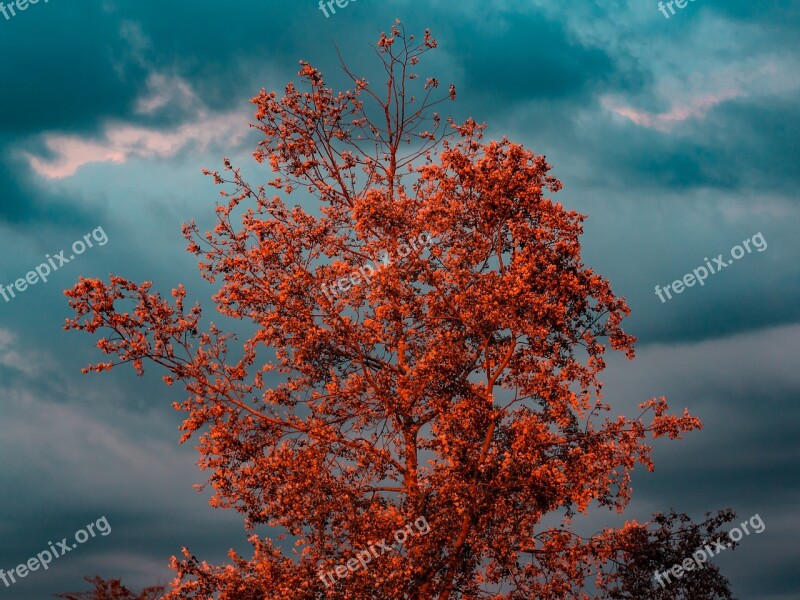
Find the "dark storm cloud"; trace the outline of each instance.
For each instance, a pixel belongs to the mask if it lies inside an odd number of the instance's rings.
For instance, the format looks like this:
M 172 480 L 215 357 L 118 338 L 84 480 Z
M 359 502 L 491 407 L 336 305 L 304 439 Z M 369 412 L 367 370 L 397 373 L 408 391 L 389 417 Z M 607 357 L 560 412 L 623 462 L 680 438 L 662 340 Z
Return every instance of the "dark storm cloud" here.
M 243 75 L 236 67 L 239 58 L 261 56 L 263 63 L 294 51 L 286 48 L 294 34 L 288 14 L 285 21 L 278 20 L 270 11 L 264 10 L 262 20 L 253 14 L 253 7 L 245 3 L 233 4 L 222 10 L 218 2 L 194 2 L 190 15 L 183 6 L 151 3 L 137 3 L 104 10 L 99 4 L 76 6 L 57 2 L 38 5 L 7 22 L 0 21 L 3 26 L 0 50 L 15 57 L 14 61 L 0 61 L 0 79 L 15 84 L 5 86 L 0 113 L 0 129 L 17 134 L 57 129 L 69 132 L 90 131 L 105 117 L 133 117 L 137 95 L 143 91 L 149 70 L 177 71 L 199 86 L 208 105 L 227 105 L 231 102 L 230 85 Z
M 602 49 L 583 46 L 571 39 L 560 23 L 549 21 L 536 13 L 506 14 L 502 27 L 480 30 L 475 23 L 468 23 L 451 45 L 461 61 L 466 77 L 465 93 L 485 95 L 508 102 L 530 101 L 544 98 L 562 101 L 570 97 L 579 95 L 611 76 L 615 70 L 613 61 Z
M 64 198 L 49 194 L 36 185 L 36 177 L 22 159 L 9 150 L 8 137 L 0 137 L 0 200 L 0 224 L 4 221 L 10 225 L 21 227 L 33 227 L 44 221 L 60 225 L 88 225 L 92 220 L 87 210 L 78 203 Z
M 709 111 L 708 115 L 673 132 L 666 133 L 642 127 L 630 122 L 604 122 L 582 139 L 584 143 L 590 143 L 596 159 L 594 166 L 597 170 L 617 173 L 609 185 L 629 188 L 633 186 L 649 190 L 660 189 L 672 192 L 702 188 L 731 192 L 745 188 L 789 194 L 800 184 L 800 170 L 796 166 L 800 150 L 800 141 L 792 124 L 800 123 L 800 110 L 794 101 L 780 98 L 767 101 L 730 100 Z
M 30 222 L 37 217 L 41 216 L 40 200 L 37 194 L 31 190 L 26 190 L 24 185 L 19 179 L 19 169 L 27 166 L 20 164 L 14 166 L 3 160 L 0 164 L 0 219 L 13 223 L 21 223 Z
M 749 102 L 729 102 L 722 105 L 712 114 L 704 131 L 697 132 L 699 136 L 715 139 L 721 161 L 728 165 L 734 176 L 730 178 L 744 188 L 768 189 L 783 193 L 798 200 L 796 192 L 800 181 L 800 170 L 797 165 L 800 157 L 800 138 L 797 127 L 800 122 L 800 110 L 794 97 L 789 97 Z M 781 73 L 780 77 L 790 77 L 791 73 Z
M 49 129 L 73 131 L 91 130 L 102 116 L 116 115 L 125 111 L 144 75 L 142 68 L 136 72 L 128 64 L 124 78 L 115 70 L 114 55 L 121 56 L 125 47 L 119 36 L 117 20 L 94 3 L 82 6 L 78 11 L 72 3 L 54 2 L 32 6 L 9 21 L 0 20 L 3 30 L 0 39 L 0 50 L 4 56 L 14 55 L 14 60 L 0 61 L 0 81 L 14 83 L 4 85 L 0 106 L 0 131 L 22 135 Z

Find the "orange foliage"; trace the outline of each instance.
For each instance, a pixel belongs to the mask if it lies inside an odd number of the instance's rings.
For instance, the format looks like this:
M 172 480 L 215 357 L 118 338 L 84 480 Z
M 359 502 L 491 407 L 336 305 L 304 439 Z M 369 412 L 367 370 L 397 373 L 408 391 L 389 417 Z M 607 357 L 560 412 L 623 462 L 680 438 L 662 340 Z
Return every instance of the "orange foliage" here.
M 169 302 L 144 283 L 82 279 L 67 294 L 76 313 L 66 328 L 113 333 L 97 346 L 117 359 L 89 367 L 99 371 L 130 361 L 140 373 L 147 358 L 166 369 L 165 382 L 186 387 L 184 440 L 197 432 L 201 466 L 209 471 L 215 506 L 241 510 L 251 531 L 258 524 L 281 528 L 294 544 L 287 550 L 252 532 L 253 555 L 249 560 L 231 553 L 231 566 L 211 566 L 186 553 L 172 563 L 178 574 L 166 598 L 542 598 L 589 598 L 586 588 L 616 553 L 619 530 L 582 539 L 570 531 L 570 515 L 596 504 L 621 511 L 630 500 L 629 471 L 638 463 L 652 469 L 647 438 L 676 437 L 701 425 L 691 415 L 669 416 L 664 398 L 644 402 L 639 417 L 608 419 L 599 379 L 607 346 L 633 356 L 633 339 L 619 325 L 630 309 L 604 279 L 581 263 L 582 216 L 545 196 L 561 187 L 544 158 L 509 140 L 483 142 L 484 124 L 442 120 L 432 107 L 456 98 L 453 85 L 438 99 L 438 80 L 415 81 L 414 65 L 437 44 L 427 31 L 421 43 L 395 25 L 377 44 L 387 75 L 385 85 L 374 86 L 345 69 L 354 82 L 353 90 L 337 93 L 326 87 L 320 72 L 303 62 L 299 73 L 308 90 L 287 85 L 283 98 L 262 90 L 255 98 L 257 127 L 263 134 L 254 159 L 269 164 L 275 175 L 265 186 L 251 187 L 226 158 L 224 172 L 208 172 L 223 188 L 216 229 L 203 235 L 192 221 L 183 230 L 207 280 L 221 284 L 213 299 L 221 315 L 253 324 L 252 333 L 231 358 L 228 353 L 232 337 L 213 324 L 201 332 L 201 308 L 184 306 L 185 290 L 179 285 Z M 412 536 L 399 548 L 327 586 L 317 574 L 343 564 L 373 543 L 421 516 L 431 525 L 427 536 Z M 422 234 L 437 240 L 433 246 L 392 261 L 329 299 L 322 291 L 385 253 L 396 258 L 398 248 Z M 290 194 L 311 195 L 322 205 L 318 216 L 284 201 Z M 543 527 L 542 517 L 554 512 L 563 516 L 562 528 Z

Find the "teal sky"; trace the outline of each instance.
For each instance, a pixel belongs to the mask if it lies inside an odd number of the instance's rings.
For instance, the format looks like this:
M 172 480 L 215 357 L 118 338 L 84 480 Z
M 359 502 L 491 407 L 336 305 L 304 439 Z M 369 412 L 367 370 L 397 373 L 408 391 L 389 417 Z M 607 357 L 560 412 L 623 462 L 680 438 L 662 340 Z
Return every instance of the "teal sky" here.
M 180 416 L 169 405 L 182 394 L 162 386 L 157 372 L 138 379 L 131 370 L 82 377 L 80 367 L 98 358 L 91 337 L 61 330 L 70 312 L 62 292 L 82 275 L 150 280 L 164 293 L 181 282 L 211 313 L 211 288 L 200 277 L 179 230 L 185 220 L 210 225 L 218 190 L 200 169 L 216 169 L 227 155 L 259 184 L 270 175 L 250 157 L 258 138 L 248 127 L 254 109 L 248 100 L 262 88 L 280 91 L 296 74 L 301 58 L 322 69 L 331 88 L 345 88 L 335 47 L 355 73 L 376 74 L 371 45 L 398 17 L 413 34 L 430 28 L 440 46 L 418 70 L 458 89 L 458 101 L 446 105 L 454 119 L 486 122 L 488 138 L 506 137 L 546 156 L 565 187 L 554 199 L 586 214 L 583 260 L 608 278 L 633 309 L 626 328 L 640 339 L 635 362 L 610 357 L 604 392 L 614 406 L 628 407 L 659 394 L 700 416 L 706 427 L 681 442 L 656 446 L 656 473 L 637 472 L 628 518 L 646 519 L 650 512 L 674 508 L 700 518 L 704 511 L 732 506 L 743 520 L 759 512 L 767 531 L 743 538 L 740 548 L 715 559 L 741 599 L 786 600 L 800 598 L 799 552 L 800 398 L 800 212 L 799 1 L 694 0 L 667 20 L 654 0 L 429 2 L 358 0 L 327 18 L 313 0 L 173 3 L 109 0 L 82 3 L 54 0 L 33 5 L 0 23 L 0 285 L 8 285 L 101 225 L 110 241 L 85 252 L 0 307 L 0 566 L 8 570 L 104 514 L 113 533 L 95 539 L 7 589 L 0 583 L 0 598 L 39 600 L 52 593 L 82 589 L 82 575 L 120 576 L 133 587 L 168 580 L 168 558 L 186 544 L 200 559 L 222 563 L 230 546 L 249 551 L 238 515 L 211 509 L 191 484 L 204 482 L 192 445 L 178 446 Z M 654 292 L 759 232 L 769 244 L 663 304 Z M 587 518 L 586 527 L 622 523 L 618 515 L 596 513 Z

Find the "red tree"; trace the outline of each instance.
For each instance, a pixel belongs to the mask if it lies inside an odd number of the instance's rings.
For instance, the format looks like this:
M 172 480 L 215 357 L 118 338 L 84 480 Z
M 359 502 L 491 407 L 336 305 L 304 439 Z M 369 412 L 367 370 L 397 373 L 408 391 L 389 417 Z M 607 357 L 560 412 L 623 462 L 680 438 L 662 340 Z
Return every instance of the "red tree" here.
M 265 186 L 251 187 L 226 158 L 223 172 L 208 172 L 223 189 L 215 230 L 202 234 L 192 221 L 183 231 L 206 279 L 222 284 L 213 298 L 222 316 L 252 323 L 252 335 L 229 357 L 230 336 L 212 323 L 201 333 L 201 308 L 185 306 L 185 289 L 178 285 L 172 303 L 149 288 L 112 275 L 109 282 L 83 278 L 67 294 L 76 313 L 65 328 L 111 332 L 97 346 L 116 359 L 89 367 L 97 372 L 130 361 L 140 374 L 147 358 L 164 368 L 166 384 L 181 383 L 187 392 L 182 442 L 197 432 L 202 467 L 210 472 L 214 505 L 243 512 L 255 552 L 249 560 L 231 553 L 232 566 L 212 566 L 198 561 L 184 548 L 185 559 L 172 559 L 178 574 L 166 598 L 563 598 L 588 598 L 591 584 L 610 590 L 619 578 L 608 568 L 644 529 L 635 523 L 583 539 L 571 532 L 570 517 L 595 505 L 622 510 L 630 498 L 629 475 L 636 462 L 652 470 L 647 437 L 677 437 L 701 424 L 687 413 L 670 417 L 664 398 L 644 401 L 639 417 L 608 419 L 599 379 L 607 344 L 633 358 L 633 338 L 619 326 L 629 309 L 604 278 L 582 265 L 579 240 L 584 217 L 545 197 L 561 187 L 544 158 L 508 140 L 482 142 L 483 125 L 442 120 L 433 107 L 455 97 L 455 88 L 437 98 L 438 80 L 416 81 L 415 65 L 436 43 L 427 31 L 421 43 L 395 25 L 375 48 L 388 76 L 385 85 L 374 86 L 345 69 L 355 87 L 335 94 L 316 69 L 303 62 L 299 74 L 308 86 L 304 92 L 289 83 L 282 98 L 262 90 L 252 101 L 263 138 L 253 156 L 276 174 Z M 290 551 L 254 533 L 259 524 L 283 529 L 293 543 Z M 286 205 L 283 198 L 300 193 L 320 201 L 320 215 Z M 544 527 L 541 519 L 552 512 L 563 517 L 561 527 Z M 404 541 L 387 550 L 385 541 L 408 525 Z

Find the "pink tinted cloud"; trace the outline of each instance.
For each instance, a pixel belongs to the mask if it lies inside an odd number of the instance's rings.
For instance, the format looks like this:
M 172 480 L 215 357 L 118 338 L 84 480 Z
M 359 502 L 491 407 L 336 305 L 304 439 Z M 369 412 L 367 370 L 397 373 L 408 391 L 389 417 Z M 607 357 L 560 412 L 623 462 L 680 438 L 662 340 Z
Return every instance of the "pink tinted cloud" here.
M 607 109 L 643 127 L 654 129 L 664 132 L 668 131 L 678 124 L 693 119 L 702 119 L 709 110 L 727 100 L 738 97 L 743 95 L 741 91 L 734 89 L 728 89 L 695 97 L 683 103 L 673 102 L 669 111 L 658 113 L 637 110 L 631 107 L 618 105 L 611 99 L 607 97 L 602 98 L 601 103 Z
M 123 163 L 134 157 L 156 158 L 171 157 L 190 144 L 196 149 L 203 150 L 214 142 L 238 143 L 248 132 L 247 121 L 240 112 L 203 117 L 194 122 L 185 124 L 169 130 L 162 130 L 123 124 L 112 124 L 107 126 L 101 139 L 93 140 L 80 137 L 45 133 L 44 142 L 49 151 L 55 155 L 51 158 L 45 158 L 28 153 L 24 154 L 33 170 L 41 176 L 49 178 L 60 178 L 72 176 L 82 166 L 89 163 L 106 162 Z
M 157 72 L 153 72 L 148 75 L 147 84 L 149 90 L 148 94 L 138 99 L 136 109 L 138 113 L 150 114 L 167 105 L 176 104 L 182 108 L 187 109 L 200 104 L 199 100 L 190 85 L 180 77 L 174 76 L 168 76 Z

